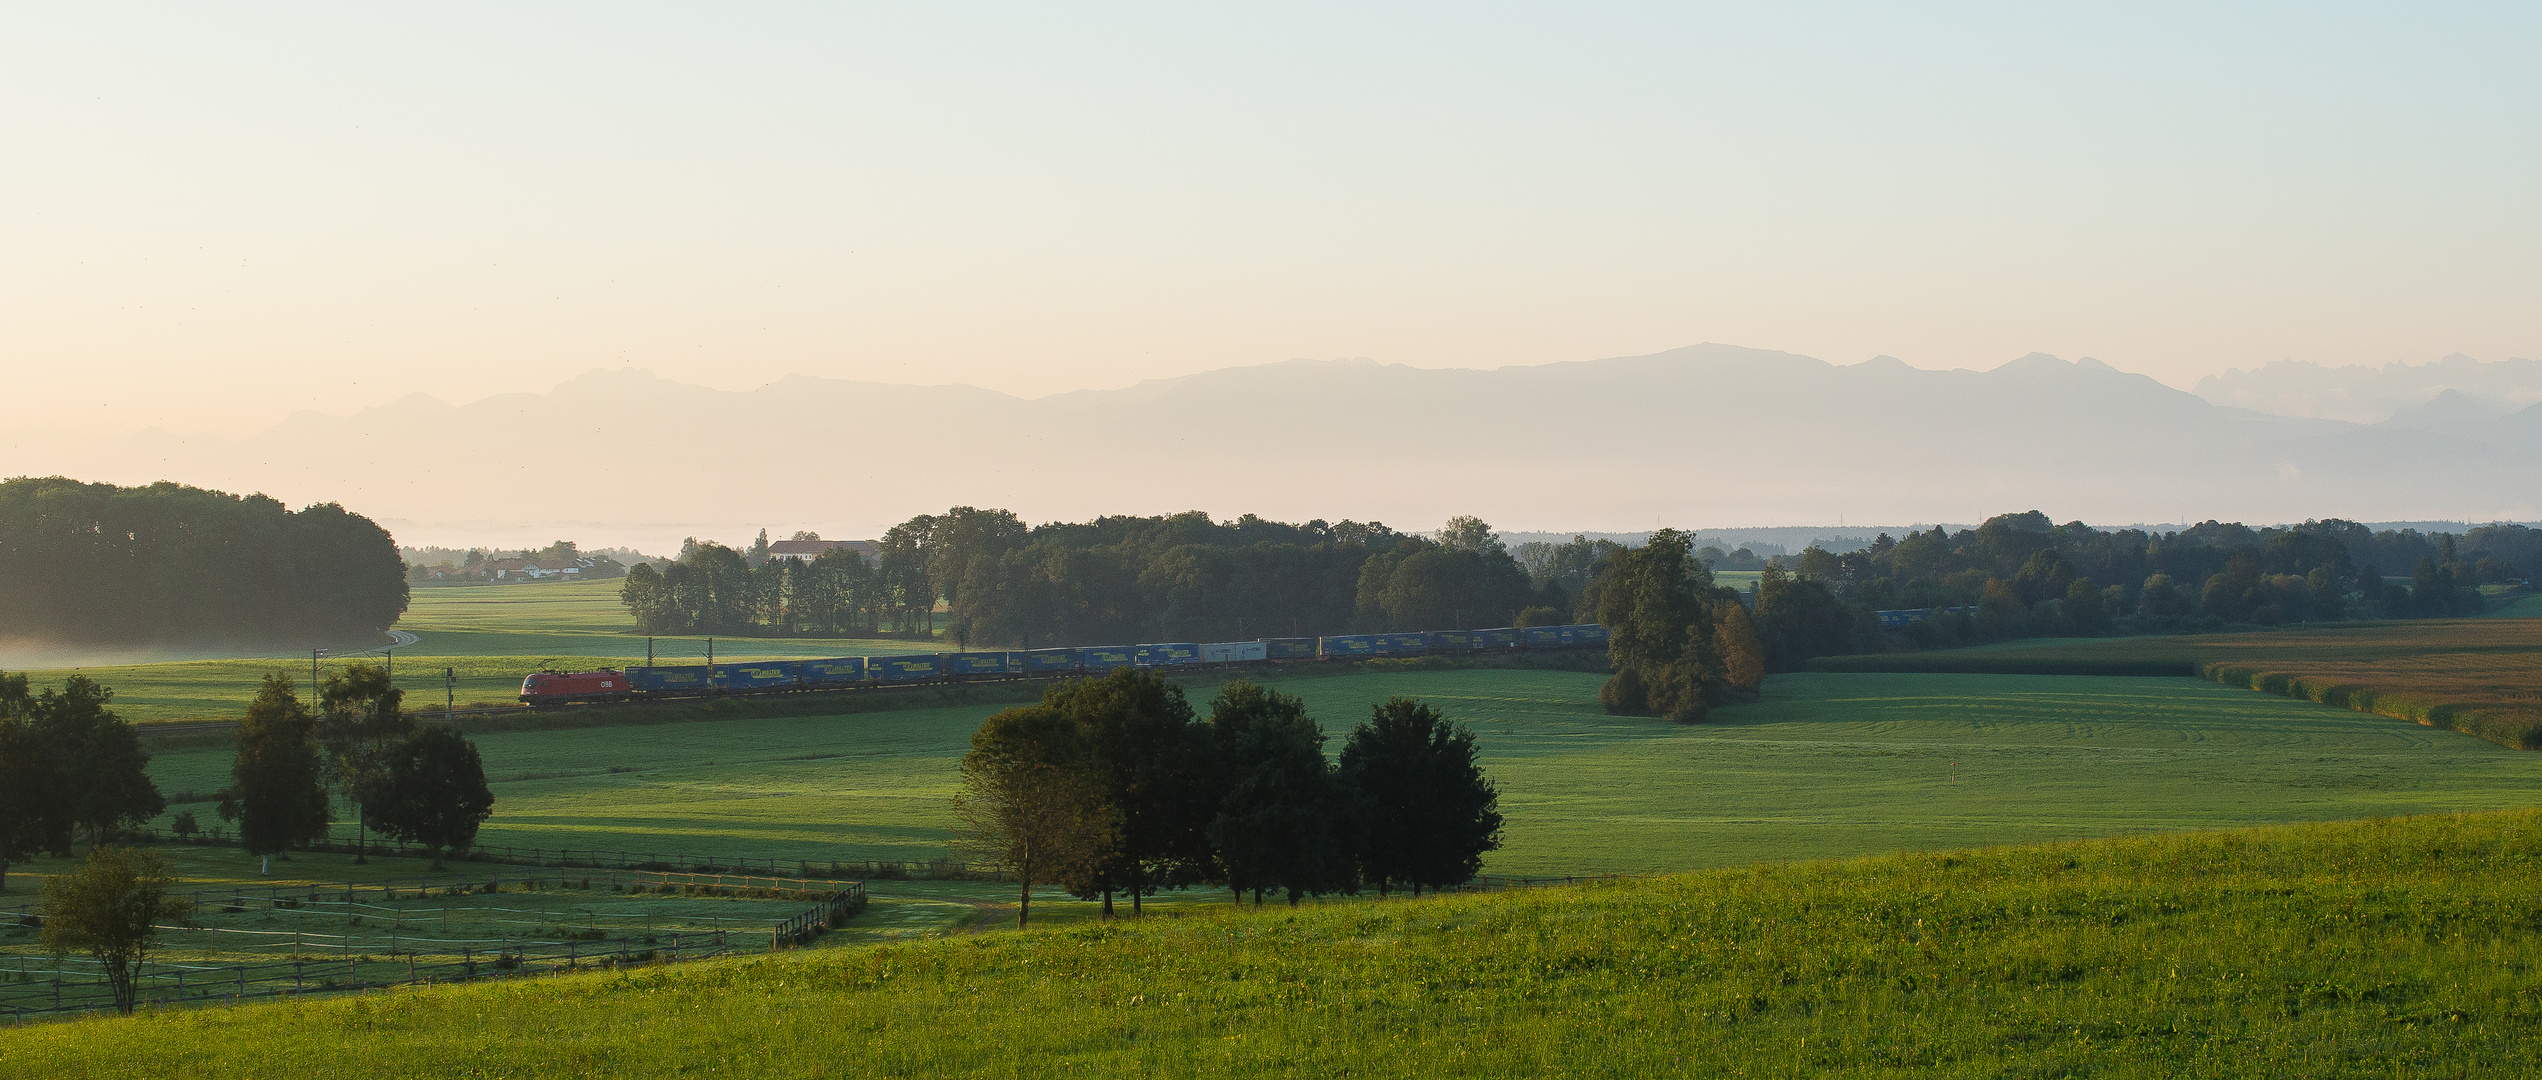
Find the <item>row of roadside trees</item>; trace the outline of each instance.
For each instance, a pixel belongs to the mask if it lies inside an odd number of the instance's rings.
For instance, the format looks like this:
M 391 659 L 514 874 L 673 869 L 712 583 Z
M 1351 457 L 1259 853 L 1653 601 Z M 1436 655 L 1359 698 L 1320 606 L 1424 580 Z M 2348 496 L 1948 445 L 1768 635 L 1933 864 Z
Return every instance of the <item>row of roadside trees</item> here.
M 1483 856 L 1501 843 L 1496 791 L 1477 764 L 1474 736 L 1427 704 L 1399 697 L 1379 705 L 1348 736 L 1337 761 L 1326 759 L 1323 732 L 1298 699 L 1244 681 L 1224 685 L 1205 717 L 1196 714 L 1179 688 L 1153 672 L 1123 669 L 1105 677 L 1054 684 L 1037 704 L 1002 711 L 982 723 L 962 764 L 962 789 L 956 803 L 964 850 L 1019 879 L 1019 925 L 1028 924 L 1033 887 L 1054 884 L 1083 899 L 1101 899 L 1108 917 L 1117 896 L 1128 896 L 1134 909 L 1159 890 L 1212 884 L 1255 899 L 1282 894 L 1292 904 L 1309 895 L 1445 887 L 1473 880 Z

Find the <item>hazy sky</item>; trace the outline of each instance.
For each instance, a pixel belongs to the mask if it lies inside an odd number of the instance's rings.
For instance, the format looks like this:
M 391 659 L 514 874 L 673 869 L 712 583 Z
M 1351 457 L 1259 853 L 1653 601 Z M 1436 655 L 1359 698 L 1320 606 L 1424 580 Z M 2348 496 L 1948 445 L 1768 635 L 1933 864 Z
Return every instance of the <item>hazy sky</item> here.
M 298 407 L 346 411 L 419 389 L 456 402 L 619 364 L 733 389 L 789 372 L 1051 392 L 1302 356 L 1482 367 L 1644 353 L 1706 340 L 1790 350 L 1848 364 L 1884 352 L 1923 367 L 1988 367 L 2032 350 L 2092 356 L 2175 383 L 2287 356 L 2333 364 L 2542 354 L 2541 99 L 2536 5 L 1976 7 L 1733 5 L 651 5 L 10 5 L 0 17 L 0 352 L 19 429 L 253 430 Z

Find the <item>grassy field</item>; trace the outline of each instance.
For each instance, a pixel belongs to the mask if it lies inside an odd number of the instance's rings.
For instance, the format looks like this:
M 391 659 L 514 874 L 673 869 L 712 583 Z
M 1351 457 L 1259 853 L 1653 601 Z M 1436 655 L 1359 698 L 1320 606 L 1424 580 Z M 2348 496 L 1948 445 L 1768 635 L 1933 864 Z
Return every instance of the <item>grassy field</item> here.
M 2497 610 L 2487 613 L 2486 617 L 2497 618 L 2542 618 L 2542 595 L 2525 596 L 2507 604 Z
M 1488 873 L 1516 875 L 1662 872 L 1763 861 L 2027 842 L 2122 833 L 2534 805 L 2542 760 L 2459 735 L 2188 679 L 1900 674 L 1775 676 L 1763 701 L 1718 712 L 1719 723 L 1692 727 L 1601 714 L 1593 703 L 1599 675 L 1554 670 L 1377 671 L 1275 683 L 1304 698 L 1337 744 L 1373 703 L 1396 693 L 1426 698 L 1475 728 L 1509 822 L 1506 848 L 1488 858 Z M 486 844 L 813 859 L 924 859 L 944 854 L 958 758 L 972 729 L 1001 703 L 826 717 L 752 718 L 625 727 L 482 733 L 477 738 L 499 803 L 480 837 Z M 228 750 L 164 751 L 151 767 L 163 791 L 199 797 L 227 783 Z M 211 820 L 207 802 L 172 806 Z
M 2112 673 L 2122 671 L 2192 671 L 2217 681 L 2479 735 L 2508 746 L 2542 749 L 2542 621 L 2517 617 L 2414 621 L 2229 634 L 2017 642 L 1961 650 L 1822 658 L 1812 666 L 1821 671 Z
M 420 642 L 394 657 L 397 680 L 415 706 L 515 704 L 523 676 L 544 669 L 573 670 L 644 662 L 648 638 L 637 632 L 618 596 L 616 581 L 577 583 L 419 587 L 397 628 L 418 635 Z M 281 670 L 307 686 L 311 659 L 305 653 L 294 656 L 253 656 L 40 669 L 29 672 L 36 683 L 57 685 L 69 674 L 80 673 L 115 689 L 118 714 L 135 723 L 201 719 L 233 719 L 243 711 L 265 673 Z M 936 643 L 896 638 L 773 639 L 720 638 L 714 640 L 715 659 L 805 658 L 935 651 Z M 709 647 L 703 635 L 653 638 L 654 656 L 664 664 L 703 663 Z M 319 662 L 320 676 L 355 661 L 328 658 Z M 383 663 L 382 657 L 371 654 L 359 662 Z M 455 673 L 455 684 L 445 684 L 444 671 Z
M 522 981 L 0 1029 L 0 1056 L 16 1075 L 250 1077 L 342 1075 L 811 1077 L 952 1075 L 1785 1076 L 2486 1076 L 2536 1073 L 2532 1026 L 2542 1019 L 2542 814 L 2517 812 L 1765 866 L 1597 886 L 1251 912 L 1203 908 L 1145 921 Z

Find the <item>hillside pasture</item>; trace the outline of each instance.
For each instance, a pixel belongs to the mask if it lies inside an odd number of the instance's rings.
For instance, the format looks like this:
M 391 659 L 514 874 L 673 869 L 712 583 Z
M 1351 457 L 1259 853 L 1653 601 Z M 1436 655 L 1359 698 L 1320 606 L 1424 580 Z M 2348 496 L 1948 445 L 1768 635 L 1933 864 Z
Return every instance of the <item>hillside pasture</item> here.
M 2542 1068 L 2529 1033 L 2541 1018 L 2542 814 L 2523 811 L 1761 866 L 1592 886 L 1269 910 L 1194 909 L 1142 921 L 308 1001 L 0 1029 L 0 1056 L 28 1076 L 526 1075 L 543 1076 L 1231 1076 L 2518 1076 Z
M 2187 679 L 1807 673 L 1773 677 L 1763 701 L 1717 711 L 1717 723 L 1689 727 L 1599 712 L 1596 674 L 1535 670 L 1388 670 L 1271 682 L 1304 698 L 1329 735 L 1328 753 L 1373 704 L 1397 693 L 1429 700 L 1478 732 L 1484 765 L 1501 789 L 1508 844 L 1485 862 L 1494 875 L 1653 873 L 1756 862 L 2015 843 L 2139 832 L 2532 805 L 2541 761 L 2455 734 Z M 921 861 L 946 855 L 958 761 L 978 723 L 1002 702 L 833 716 L 755 717 L 623 727 L 484 732 L 477 736 L 498 802 L 479 839 L 486 844 L 788 859 Z M 229 752 L 217 747 L 162 752 L 151 771 L 170 796 L 201 799 L 228 782 Z M 209 822 L 209 802 L 174 805 Z M 1191 691 L 1204 711 L 1211 690 Z
M 1820 658 L 1811 668 L 1825 672 L 1928 672 L 2077 674 L 2193 673 L 2216 681 L 2468 733 L 2516 748 L 2542 748 L 2542 619 L 2477 618 L 2396 622 L 2227 634 L 2016 642 L 1970 649 Z

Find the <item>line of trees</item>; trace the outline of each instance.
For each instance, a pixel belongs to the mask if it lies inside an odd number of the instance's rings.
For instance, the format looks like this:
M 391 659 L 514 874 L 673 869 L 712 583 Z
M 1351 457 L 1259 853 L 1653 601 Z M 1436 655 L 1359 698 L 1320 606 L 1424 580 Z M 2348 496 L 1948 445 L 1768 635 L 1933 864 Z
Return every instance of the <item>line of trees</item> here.
M 141 487 L 24 477 L 0 481 L 0 617 L 0 636 L 40 637 L 77 643 L 266 642 L 302 646 L 382 633 L 401 616 L 409 601 L 403 563 L 390 534 L 368 519 L 329 502 L 295 512 L 266 495 L 237 496 L 164 482 Z
M 1178 687 L 1152 672 L 1124 669 L 1103 677 L 1054 684 L 1038 704 L 1001 711 L 983 723 L 962 763 L 962 788 L 956 802 L 964 851 L 1019 878 L 1018 926 L 1028 925 L 1033 887 L 1054 884 L 1083 899 L 1101 899 L 1107 918 L 1124 894 L 1135 910 L 1158 890 L 1214 883 L 1255 899 L 1282 893 L 1291 904 L 1308 895 L 1448 887 L 1472 879 L 1501 836 L 1496 790 L 1478 765 L 1473 734 L 1424 703 L 1398 697 L 1380 705 L 1348 735 L 1337 762 L 1326 759 L 1324 734 L 1300 700 L 1250 683 L 1224 685 L 1206 717 L 1197 716 Z
M 1434 538 L 1399 533 L 1380 523 L 1310 521 L 1296 526 L 1247 515 L 1221 523 L 1200 512 L 1028 526 L 1010 511 L 957 507 L 897 524 L 880 539 L 876 562 L 835 550 L 810 563 L 782 559 L 754 562 L 750 552 L 692 539 L 670 567 L 631 569 L 621 595 L 640 628 L 649 633 L 812 635 L 931 634 L 938 628 L 965 647 L 1028 647 L 1161 640 L 1231 640 L 1270 636 L 1548 624 L 1565 621 L 1591 571 L 1577 562 L 1547 561 L 1538 573 L 1521 564 L 1478 518 L 1453 518 Z
M 2466 615 L 2481 611 L 2480 586 L 2518 578 L 2517 561 L 2542 558 L 2542 532 L 2515 525 L 2484 526 L 2459 537 L 2402 530 L 2378 532 L 2338 519 L 2264 530 L 2211 522 L 2173 533 L 2095 529 L 2077 521 L 2057 526 L 2042 512 L 2004 514 L 1954 534 L 1938 527 L 1895 538 L 1883 534 L 1865 549 L 1837 554 L 1817 545 L 1765 564 L 1747 618 L 1768 671 L 1793 670 L 1815 656 L 1911 647 L 1935 648 L 2022 637 L 2217 630 L 2236 625 Z M 1643 581 L 1647 559 L 1675 560 L 1684 540 L 1664 531 L 1642 548 L 1601 550 L 1579 541 L 1564 557 L 1594 567 L 1576 617 L 1622 628 L 1637 608 L 1615 606 L 1613 582 Z M 1632 679 L 1651 680 L 1656 659 L 1625 630 L 1615 637 L 1620 701 L 1632 701 Z M 1883 609 L 1959 609 L 1911 623 L 1895 637 L 1882 629 L 1874 613 Z M 2388 577 L 2372 558 L 2414 558 L 2407 585 Z M 1710 586 L 1709 577 L 1687 569 L 1691 592 Z M 1650 711 L 1679 714 L 1674 693 Z M 1695 552 L 1693 564 L 1713 564 L 1715 551 Z

